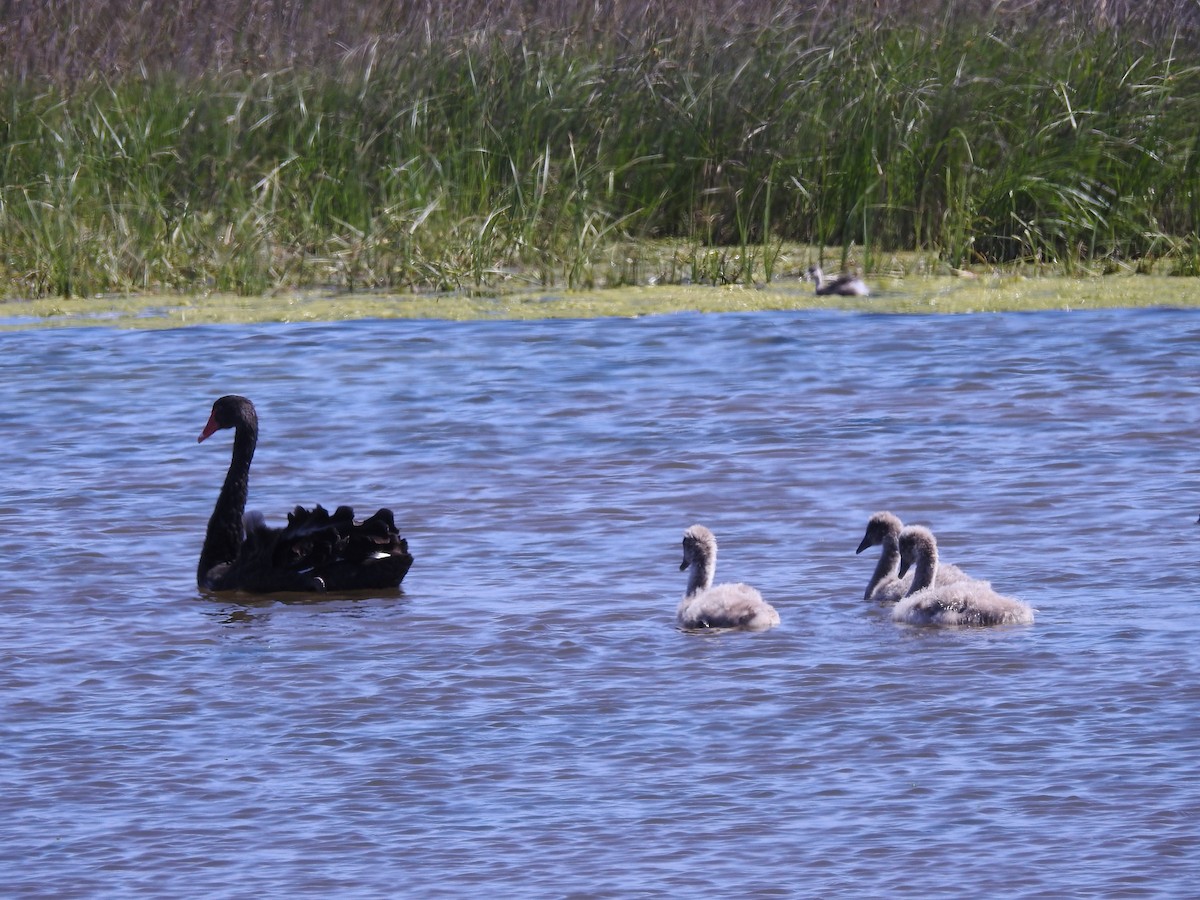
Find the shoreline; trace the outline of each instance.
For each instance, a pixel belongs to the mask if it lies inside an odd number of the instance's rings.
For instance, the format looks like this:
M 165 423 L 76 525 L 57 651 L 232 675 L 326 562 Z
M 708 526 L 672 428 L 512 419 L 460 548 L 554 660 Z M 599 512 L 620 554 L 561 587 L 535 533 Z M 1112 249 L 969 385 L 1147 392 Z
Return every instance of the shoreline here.
M 1153 307 L 1200 308 L 1200 279 L 1157 275 L 1119 275 L 1083 277 L 997 275 L 967 279 L 943 276 L 915 276 L 875 279 L 871 298 L 815 297 L 811 283 L 789 277 L 754 286 L 641 286 L 590 290 L 538 289 L 445 293 L 341 292 L 326 290 L 286 290 L 250 297 L 216 292 L 203 295 L 140 294 L 0 301 L 0 331 L 14 331 L 74 327 L 104 327 L 128 329 L 180 328 L 200 325 L 346 321 L 371 319 L 476 320 L 519 320 L 630 317 L 688 312 L 710 313 L 824 309 L 883 314 L 952 314 Z

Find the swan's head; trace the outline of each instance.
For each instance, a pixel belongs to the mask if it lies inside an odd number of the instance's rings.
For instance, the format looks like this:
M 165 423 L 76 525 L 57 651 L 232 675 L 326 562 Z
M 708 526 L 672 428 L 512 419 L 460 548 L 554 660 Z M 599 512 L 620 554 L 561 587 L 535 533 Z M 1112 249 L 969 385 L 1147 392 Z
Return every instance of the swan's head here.
M 682 541 L 683 557 L 680 567 L 681 572 L 694 565 L 704 565 L 715 557 L 717 548 L 715 536 L 708 528 L 698 524 L 692 526 L 685 531 Z
M 806 277 L 810 280 L 820 282 L 824 279 L 824 275 L 823 271 L 819 265 L 813 264 L 808 267 Z
M 911 566 L 922 560 L 930 561 L 936 565 L 937 557 L 937 550 L 936 541 L 931 531 L 923 526 L 908 526 L 901 531 L 899 538 L 900 566 L 898 572 L 898 577 L 903 577 Z
M 256 432 L 258 426 L 255 408 L 247 398 L 235 395 L 227 395 L 214 402 L 209 420 L 197 439 L 200 443 L 220 429 L 235 428 L 249 427 Z
M 872 546 L 877 546 L 889 541 L 894 546 L 902 529 L 902 522 L 897 516 L 886 511 L 875 512 L 870 518 L 864 536 L 855 553 L 859 553 Z

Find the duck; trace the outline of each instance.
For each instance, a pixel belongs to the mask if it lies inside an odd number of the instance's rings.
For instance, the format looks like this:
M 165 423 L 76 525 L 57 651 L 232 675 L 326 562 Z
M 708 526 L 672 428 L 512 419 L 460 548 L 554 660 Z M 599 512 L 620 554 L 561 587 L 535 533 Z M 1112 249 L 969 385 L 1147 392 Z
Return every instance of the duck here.
M 727 583 L 712 585 L 716 568 L 717 543 L 714 533 L 703 525 L 696 524 L 685 530 L 682 541 L 683 555 L 680 571 L 689 570 L 687 589 L 677 608 L 677 623 L 683 629 L 689 631 L 705 631 L 717 629 L 734 629 L 748 631 L 764 631 L 779 625 L 781 620 L 777 611 L 765 601 L 758 590 L 744 583 Z
M 808 276 L 816 283 L 815 294 L 819 296 L 860 296 L 865 297 L 870 295 L 870 291 L 866 284 L 857 276 L 847 273 L 827 278 L 819 265 L 813 264 L 808 269 Z

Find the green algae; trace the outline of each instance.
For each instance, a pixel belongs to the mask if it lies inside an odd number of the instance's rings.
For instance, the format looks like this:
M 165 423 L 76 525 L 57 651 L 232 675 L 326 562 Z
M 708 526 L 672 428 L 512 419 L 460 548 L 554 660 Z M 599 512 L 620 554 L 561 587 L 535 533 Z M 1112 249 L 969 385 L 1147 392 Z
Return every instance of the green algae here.
M 752 286 L 643 286 L 584 291 L 552 290 L 513 290 L 491 293 L 337 293 L 326 291 L 282 291 L 256 298 L 217 293 L 205 295 L 118 295 L 64 300 L 59 298 L 0 301 L 0 329 L 7 331 L 40 328 L 97 326 L 147 329 L 219 324 L 338 321 L 365 319 L 519 320 L 569 318 L 630 317 L 692 311 L 707 313 L 820 309 L 897 314 L 954 314 L 985 312 L 1155 307 L 1200 308 L 1200 279 L 1152 275 L 1118 275 L 1082 278 L 1001 275 L 976 277 L 928 276 L 871 279 L 874 295 L 867 298 L 817 297 L 809 283 L 794 277 Z

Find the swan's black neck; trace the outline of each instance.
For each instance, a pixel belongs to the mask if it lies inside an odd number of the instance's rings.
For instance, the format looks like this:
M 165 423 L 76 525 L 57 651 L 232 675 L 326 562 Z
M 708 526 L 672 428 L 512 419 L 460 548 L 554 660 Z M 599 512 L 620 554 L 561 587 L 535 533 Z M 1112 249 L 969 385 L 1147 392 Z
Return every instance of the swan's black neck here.
M 215 566 L 233 561 L 237 556 L 244 539 L 243 517 L 248 496 L 248 476 L 257 441 L 257 428 L 250 423 L 237 422 L 230 466 L 208 525 L 197 571 L 198 584 L 202 587 L 210 586 L 209 574 Z

